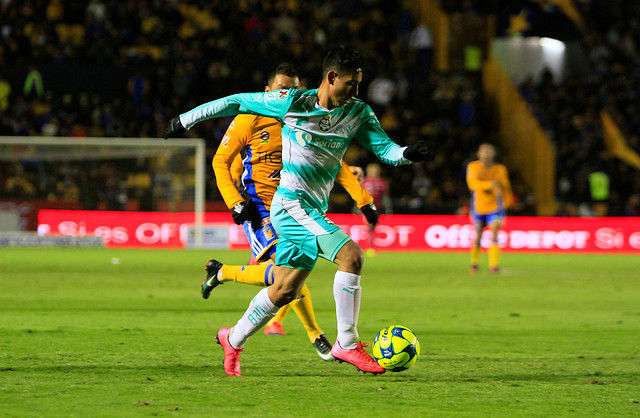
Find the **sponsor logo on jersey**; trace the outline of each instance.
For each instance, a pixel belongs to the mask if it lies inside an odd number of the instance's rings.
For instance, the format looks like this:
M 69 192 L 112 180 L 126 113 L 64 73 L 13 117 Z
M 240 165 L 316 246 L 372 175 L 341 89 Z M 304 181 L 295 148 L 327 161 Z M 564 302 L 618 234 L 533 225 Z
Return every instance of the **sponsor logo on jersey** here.
M 279 90 L 278 92 L 278 96 L 280 99 L 284 99 L 288 94 L 288 90 Z
M 342 147 L 343 146 L 343 142 L 339 141 L 334 141 L 326 139 L 322 139 L 314 138 L 313 143 L 315 145 L 321 147 L 333 149 L 337 149 Z
M 254 158 L 253 164 L 257 163 L 261 163 L 282 164 L 282 151 L 273 151 L 271 152 L 259 152 L 254 154 Z
M 327 115 L 325 114 L 322 118 L 319 123 L 319 128 L 324 132 L 328 131 L 330 128 L 330 120 L 329 115 Z
M 264 144 L 269 143 L 270 136 L 269 132 L 265 131 L 262 131 L 260 134 L 261 143 Z

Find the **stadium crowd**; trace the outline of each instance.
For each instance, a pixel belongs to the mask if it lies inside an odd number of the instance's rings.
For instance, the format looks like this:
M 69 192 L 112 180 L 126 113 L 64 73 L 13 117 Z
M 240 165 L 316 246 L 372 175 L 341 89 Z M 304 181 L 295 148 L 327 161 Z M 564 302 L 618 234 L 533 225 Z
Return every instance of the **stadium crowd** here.
M 464 72 L 444 74 L 433 71 L 430 62 L 431 35 L 400 2 L 361 0 L 316 2 L 304 1 L 166 1 L 132 0 L 125 1 L 93 0 L 87 3 L 64 0 L 8 0 L 0 3 L 4 19 L 0 26 L 0 75 L 9 92 L 0 97 L 0 135 L 11 135 L 159 137 L 169 117 L 208 100 L 237 92 L 262 90 L 269 71 L 280 61 L 290 61 L 297 67 L 307 85 L 316 85 L 324 51 L 336 43 L 356 44 L 367 59 L 366 77 L 359 94 L 372 105 L 388 133 L 404 145 L 426 136 L 433 144 L 433 158 L 420 167 L 393 169 L 392 206 L 396 212 L 464 213 L 468 194 L 464 181 L 464 170 L 479 142 L 486 140 L 488 129 L 480 123 L 480 76 Z M 48 181 L 42 181 L 42 168 L 14 165 L 3 168 L 2 181 L 16 185 L 4 191 L 10 196 L 47 196 L 57 200 L 71 197 L 63 184 L 76 183 L 77 195 L 86 195 L 72 174 L 82 171 L 70 164 L 46 167 Z M 115 184 L 126 193 L 125 171 L 117 168 L 126 162 L 111 161 L 92 166 L 99 184 Z M 211 156 L 230 122 L 229 118 L 202 123 L 192 134 L 206 139 Z M 353 147 L 346 158 L 349 163 L 365 166 L 375 158 L 363 148 Z M 332 202 L 333 210 L 349 210 L 351 205 L 338 190 Z M 208 199 L 219 199 L 213 180 L 207 193 Z M 391 171 L 383 167 L 383 176 L 390 177 Z M 68 71 L 74 71 L 76 80 L 70 79 Z M 98 82 L 91 76 L 102 76 Z
M 606 110 L 621 129 L 629 144 L 636 152 L 640 152 L 640 131 L 638 103 L 640 99 L 640 72 L 637 67 L 640 62 L 640 11 L 626 6 L 626 2 L 617 0 L 605 3 L 595 2 L 582 10 L 587 23 L 584 36 L 590 71 L 556 82 L 550 73 L 545 73 L 538 84 L 529 80 L 521 86 L 521 93 L 531 104 L 538 119 L 556 143 L 557 153 L 557 193 L 563 214 L 631 216 L 637 216 L 640 197 L 640 179 L 635 168 L 606 153 L 601 113 Z M 599 178 L 605 178 L 609 186 L 599 194 Z

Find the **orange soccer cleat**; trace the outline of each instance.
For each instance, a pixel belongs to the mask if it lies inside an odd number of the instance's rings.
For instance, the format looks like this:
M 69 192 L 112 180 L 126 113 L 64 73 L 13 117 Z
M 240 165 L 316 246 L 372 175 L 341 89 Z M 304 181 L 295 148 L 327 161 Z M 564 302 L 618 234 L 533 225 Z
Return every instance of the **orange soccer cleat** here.
M 287 334 L 283 329 L 281 323 L 274 321 L 272 321 L 265 326 L 264 333 L 267 335 L 277 335 L 286 336 Z

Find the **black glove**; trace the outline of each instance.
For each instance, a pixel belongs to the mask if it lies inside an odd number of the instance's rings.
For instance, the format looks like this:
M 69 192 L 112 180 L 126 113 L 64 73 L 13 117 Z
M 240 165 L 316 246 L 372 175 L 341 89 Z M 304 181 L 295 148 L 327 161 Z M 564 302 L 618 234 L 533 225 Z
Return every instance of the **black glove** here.
M 426 141 L 420 140 L 415 143 L 410 145 L 404 150 L 403 154 L 404 158 L 405 158 L 413 162 L 418 162 L 422 161 L 426 159 L 429 153 L 428 147 Z
M 174 137 L 182 134 L 187 131 L 182 124 L 179 117 L 173 117 L 169 122 L 165 130 L 163 136 L 165 140 L 169 137 Z
M 362 213 L 365 217 L 368 223 L 373 226 L 377 225 L 379 217 L 379 214 L 376 207 L 374 203 L 370 203 L 370 204 L 364 206 L 360 208 L 360 209 Z
M 243 224 L 246 221 L 248 221 L 252 218 L 249 204 L 245 201 L 238 204 L 234 206 L 231 210 L 232 217 L 235 223 L 239 225 Z

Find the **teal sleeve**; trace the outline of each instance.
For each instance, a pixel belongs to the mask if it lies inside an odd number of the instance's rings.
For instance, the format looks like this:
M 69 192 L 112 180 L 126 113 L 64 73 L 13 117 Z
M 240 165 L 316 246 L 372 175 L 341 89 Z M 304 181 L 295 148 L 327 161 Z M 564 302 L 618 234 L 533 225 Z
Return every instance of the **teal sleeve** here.
M 283 119 L 293 100 L 295 89 L 288 90 L 279 90 L 263 93 L 242 93 L 232 95 L 203 104 L 179 116 L 182 125 L 187 129 L 189 129 L 201 121 L 213 118 L 237 115 L 238 114 L 252 114 L 279 119 Z
M 404 158 L 403 154 L 406 147 L 402 147 L 391 140 L 381 126 L 374 113 L 368 105 L 363 111 L 364 119 L 356 134 L 357 141 L 371 151 L 383 162 L 395 166 L 409 164 L 412 162 Z

